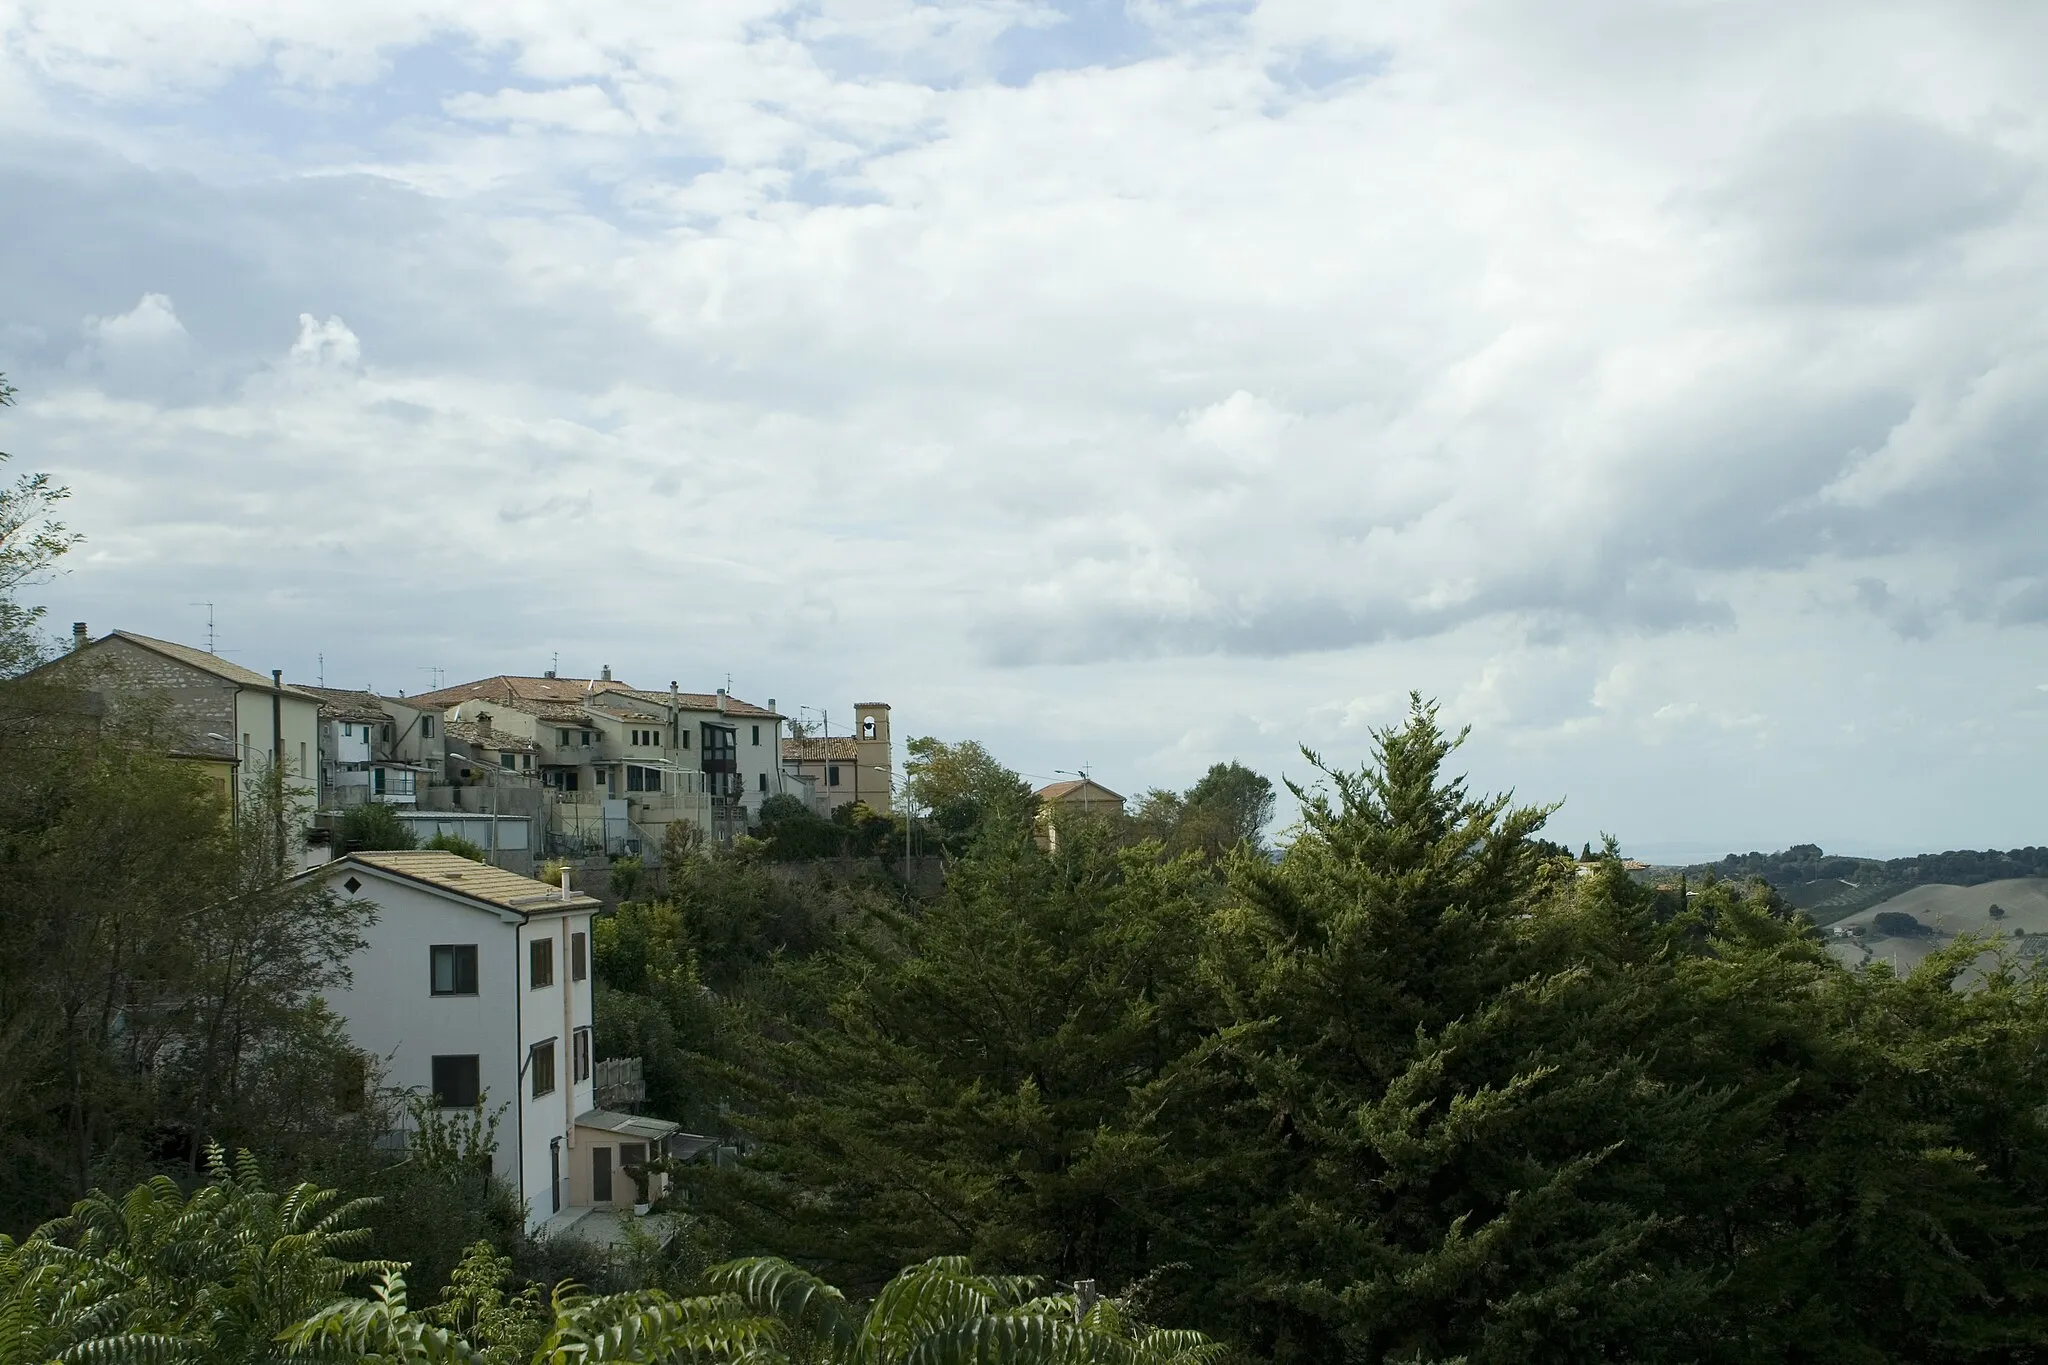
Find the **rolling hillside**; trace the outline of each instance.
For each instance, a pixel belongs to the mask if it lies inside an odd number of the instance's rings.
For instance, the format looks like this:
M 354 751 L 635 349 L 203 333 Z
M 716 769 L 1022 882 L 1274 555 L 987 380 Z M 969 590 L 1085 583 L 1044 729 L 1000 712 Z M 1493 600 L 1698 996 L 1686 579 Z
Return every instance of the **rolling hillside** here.
M 1928 884 L 1911 888 L 1875 905 L 1846 916 L 1830 926 L 1830 950 L 1850 965 L 1887 961 L 1903 974 L 1915 967 L 1931 952 L 1953 942 L 1958 935 L 1971 933 L 2011 939 L 2020 951 L 2030 956 L 2048 952 L 2048 877 L 2004 879 L 1970 886 Z
M 1807 912 L 1821 926 L 1845 921 L 1918 887 L 1958 890 L 2020 879 L 2048 878 L 2048 847 L 2031 847 L 2008 850 L 1956 850 L 1885 861 L 1828 854 L 1817 845 L 1804 844 L 1775 853 L 1730 854 L 1718 862 L 1659 872 L 1681 871 L 1694 880 L 1709 875 L 1726 881 L 1759 878 L 1771 884 L 1788 903 Z

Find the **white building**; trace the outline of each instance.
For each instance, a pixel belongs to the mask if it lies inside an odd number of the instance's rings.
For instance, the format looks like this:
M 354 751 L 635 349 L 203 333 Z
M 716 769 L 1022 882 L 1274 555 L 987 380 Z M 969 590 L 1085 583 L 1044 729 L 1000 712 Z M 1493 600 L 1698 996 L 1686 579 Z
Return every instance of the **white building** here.
M 636 1202 L 636 1186 L 624 1169 L 644 1161 L 675 1132 L 676 1124 L 598 1110 L 594 1103 L 590 924 L 597 900 L 445 852 L 354 852 L 301 876 L 318 877 L 345 897 L 370 902 L 377 912 L 364 946 L 350 961 L 351 985 L 328 996 L 355 1045 L 381 1062 L 388 1086 L 439 1097 L 442 1108 L 467 1109 L 481 1101 L 487 1113 L 500 1114 L 495 1172 L 516 1190 L 525 1207 L 527 1230 L 563 1225 L 594 1207 L 626 1207 Z

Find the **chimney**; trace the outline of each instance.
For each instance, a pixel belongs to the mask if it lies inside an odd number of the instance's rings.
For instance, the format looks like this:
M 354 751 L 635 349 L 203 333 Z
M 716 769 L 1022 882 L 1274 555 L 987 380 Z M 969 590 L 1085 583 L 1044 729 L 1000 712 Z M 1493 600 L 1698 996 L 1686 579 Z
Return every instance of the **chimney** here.
M 726 689 L 720 688 L 717 692 L 717 709 L 720 714 L 725 714 L 728 709 L 728 695 Z
M 601 680 L 608 682 L 612 681 L 612 674 L 609 664 L 604 664 L 601 669 Z
M 72 646 L 74 650 L 81 649 L 86 646 L 89 640 L 87 623 L 82 621 L 72 623 Z
M 552 668 L 544 672 L 544 678 L 553 679 L 556 677 L 556 671 Z
M 570 900 L 572 895 L 571 886 L 571 870 L 568 865 L 564 864 L 561 869 L 561 894 L 560 899 L 564 901 Z
M 487 712 L 478 712 L 475 717 L 475 723 L 481 735 L 487 738 L 492 735 L 492 715 Z

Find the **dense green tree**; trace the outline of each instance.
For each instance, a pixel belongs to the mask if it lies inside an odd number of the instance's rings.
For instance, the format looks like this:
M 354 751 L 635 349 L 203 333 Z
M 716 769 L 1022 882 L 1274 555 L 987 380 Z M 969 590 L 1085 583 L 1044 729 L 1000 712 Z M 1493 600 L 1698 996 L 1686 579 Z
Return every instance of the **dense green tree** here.
M 242 810 L 230 811 L 200 768 L 153 753 L 126 719 L 82 708 L 77 695 L 38 676 L 0 686 L 0 911 L 11 931 L 0 940 L 0 1198 L 0 1226 L 24 1227 L 66 1206 L 93 1185 L 169 1161 L 195 1169 L 209 1141 L 232 1142 L 284 1157 L 335 1140 L 360 1123 L 337 1082 L 354 1057 L 319 993 L 338 982 L 367 915 L 314 884 L 289 880 L 294 832 L 280 818 L 289 801 L 279 781 L 247 783 Z
M 342 814 L 337 831 L 337 853 L 415 849 L 418 845 L 417 838 L 407 824 L 399 818 L 393 807 L 381 802 L 366 802 L 351 807 Z
M 737 1120 L 756 1148 L 741 1169 L 699 1172 L 700 1195 L 748 1240 L 833 1267 L 863 1284 L 878 1285 L 895 1266 L 947 1252 L 967 1252 L 995 1267 L 1124 1283 L 1148 1266 L 1149 1204 L 1167 1196 L 1156 1139 L 1141 1133 L 1144 1086 L 1205 1036 L 1204 994 L 1196 978 L 1203 900 L 1215 882 L 1193 861 L 1163 864 L 1092 829 L 1062 840 L 1057 855 L 1044 856 L 1028 841 L 984 842 L 955 865 L 943 896 L 911 913 L 876 904 L 845 947 L 802 964 L 808 986 L 825 1005 L 825 1018 L 792 1026 L 788 1012 L 754 1016 L 757 1041 L 734 1072 L 752 1108 Z
M 950 743 L 928 736 L 907 741 L 907 801 L 946 852 L 963 852 L 985 829 L 1012 841 L 1030 837 L 1036 802 L 1028 783 L 998 761 L 977 741 Z
M 1261 853 L 1265 829 L 1273 817 L 1274 795 L 1270 780 L 1236 762 L 1217 763 L 1185 794 L 1155 789 L 1142 795 L 1131 820 L 1131 832 L 1138 837 L 1158 840 L 1169 856 L 1194 851 L 1215 863 L 1242 845 Z

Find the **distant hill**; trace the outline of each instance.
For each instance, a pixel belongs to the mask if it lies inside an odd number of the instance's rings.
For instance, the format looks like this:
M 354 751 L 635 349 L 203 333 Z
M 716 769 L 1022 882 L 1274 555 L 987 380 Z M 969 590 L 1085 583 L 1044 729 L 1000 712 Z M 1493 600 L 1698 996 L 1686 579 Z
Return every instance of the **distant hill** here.
M 2012 878 L 1964 886 L 1927 883 L 1908 889 L 1877 905 L 1834 921 L 1829 928 L 1829 948 L 1843 961 L 1855 966 L 1884 960 L 1902 973 L 1913 969 L 1932 951 L 1948 946 L 1962 933 L 2009 940 L 2007 947 L 2028 959 L 2048 955 L 2048 878 Z
M 1803 844 L 1775 853 L 1730 854 L 1719 861 L 1679 869 L 1695 879 L 1708 874 L 1723 880 L 1763 879 L 1792 905 L 1807 911 L 1818 924 L 1829 924 L 1874 907 L 1918 886 L 1967 887 L 2014 879 L 2048 877 L 2048 847 L 1931 853 L 1885 861 L 1827 854 L 1818 845 Z

